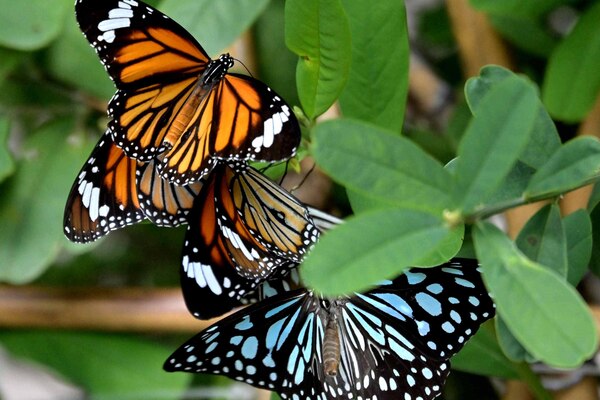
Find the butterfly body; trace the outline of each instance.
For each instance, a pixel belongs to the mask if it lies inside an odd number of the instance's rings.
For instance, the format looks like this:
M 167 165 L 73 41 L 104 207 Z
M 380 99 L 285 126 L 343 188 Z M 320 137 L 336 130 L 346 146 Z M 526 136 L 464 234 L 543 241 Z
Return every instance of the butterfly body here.
M 227 72 L 233 64 L 233 58 L 227 53 L 213 60 L 185 29 L 159 11 L 138 0 L 78 0 L 76 4 L 76 16 L 81 29 L 99 57 L 118 89 L 108 105 L 109 125 L 113 140 L 128 156 L 142 162 L 157 160 L 157 169 L 164 178 L 176 184 L 183 185 L 200 180 L 216 165 L 216 160 L 237 160 L 280 161 L 293 156 L 300 142 L 300 128 L 291 108 L 268 86 L 254 78 Z
M 305 400 L 362 399 L 366 400 L 433 399 L 439 395 L 449 371 L 449 360 L 479 328 L 480 324 L 494 315 L 494 306 L 479 275 L 476 261 L 457 259 L 438 267 L 425 269 L 414 268 L 392 281 L 386 281 L 367 293 L 325 299 L 306 289 L 281 293 L 239 311 L 218 322 L 183 345 L 164 364 L 166 371 L 181 371 L 223 374 L 250 384 L 278 392 L 283 399 Z

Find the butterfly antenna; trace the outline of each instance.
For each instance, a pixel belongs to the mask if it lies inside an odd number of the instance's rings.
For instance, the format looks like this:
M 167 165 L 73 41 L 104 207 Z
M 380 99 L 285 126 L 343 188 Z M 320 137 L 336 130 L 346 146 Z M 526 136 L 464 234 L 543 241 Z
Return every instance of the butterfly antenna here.
M 290 190 L 290 193 L 292 193 L 298 189 L 305 183 L 308 178 L 316 168 L 316 163 L 313 162 L 312 166 L 306 174 L 302 179 L 299 184 L 298 184 Z
M 253 74 L 252 74 L 247 66 L 240 60 L 236 58 L 233 58 L 235 61 L 242 65 L 245 70 L 247 71 L 248 75 L 249 75 L 254 78 Z

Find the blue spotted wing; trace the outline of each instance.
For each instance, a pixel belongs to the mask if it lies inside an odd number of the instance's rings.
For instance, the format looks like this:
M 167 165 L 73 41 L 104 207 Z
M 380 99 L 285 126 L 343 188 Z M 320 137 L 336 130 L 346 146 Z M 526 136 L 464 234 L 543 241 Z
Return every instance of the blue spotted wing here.
M 305 289 L 280 294 L 246 308 L 220 321 L 191 339 L 172 354 L 164 365 L 165 370 L 222 374 L 255 386 L 276 391 L 285 399 L 342 399 L 361 398 L 366 400 L 433 399 L 439 396 L 449 371 L 449 360 L 479 328 L 480 324 L 494 315 L 494 306 L 481 279 L 476 263 L 472 260 L 456 259 L 439 267 L 423 269 L 415 268 L 394 280 L 386 282 L 367 293 L 332 299 L 324 299 Z

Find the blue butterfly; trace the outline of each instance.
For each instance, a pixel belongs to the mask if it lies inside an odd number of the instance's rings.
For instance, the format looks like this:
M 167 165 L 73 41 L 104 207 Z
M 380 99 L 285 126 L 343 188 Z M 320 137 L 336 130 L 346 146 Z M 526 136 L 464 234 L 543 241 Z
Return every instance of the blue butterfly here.
M 433 399 L 440 394 L 449 371 L 449 358 L 458 352 L 484 321 L 494 316 L 495 309 L 482 281 L 475 260 L 455 259 L 448 263 L 432 268 L 414 268 L 392 281 L 386 281 L 367 293 L 326 299 L 305 288 L 281 293 L 250 306 L 218 322 L 191 339 L 172 354 L 164 364 L 164 370 L 222 374 L 258 387 L 276 391 L 284 399 L 303 400 L 321 399 L 406 399 Z

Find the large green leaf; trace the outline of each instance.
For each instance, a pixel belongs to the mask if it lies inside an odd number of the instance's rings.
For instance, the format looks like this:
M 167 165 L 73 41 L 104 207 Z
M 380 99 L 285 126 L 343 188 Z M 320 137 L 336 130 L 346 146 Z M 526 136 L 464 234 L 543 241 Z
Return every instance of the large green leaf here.
M 0 0 L 0 40 L 0 45 L 19 50 L 36 50 L 49 44 L 59 33 L 63 26 L 64 19 L 68 12 L 72 12 L 73 2 L 66 0 L 56 0 L 52 1 L 40 0 L 16 1 Z
M 596 101 L 600 87 L 600 75 L 597 68 L 600 63 L 600 15 L 600 3 L 596 2 L 581 16 L 573 30 L 569 34 L 556 48 L 551 56 L 547 67 L 543 85 L 543 100 L 549 112 L 554 118 L 570 122 L 576 122 L 583 119 Z
M 458 158 L 456 162 L 454 199 L 462 214 L 468 215 L 482 209 L 487 201 L 499 188 L 517 161 L 519 156 L 531 138 L 539 108 L 538 99 L 534 88 L 518 77 L 509 77 L 494 85 L 482 99 L 468 128 L 458 148 Z
M 534 169 L 540 168 L 561 145 L 561 140 L 554 124 L 540 100 L 538 100 L 538 111 L 530 141 L 519 156 L 519 161 L 528 166 Z M 479 76 L 469 79 L 465 86 L 466 99 L 473 114 L 477 115 L 482 99 L 497 85 L 507 79 L 521 79 L 526 86 L 531 84 L 527 78 L 517 75 L 505 68 L 493 65 L 489 65 L 482 68 Z
M 203 0 L 163 0 L 160 5 L 160 10 L 187 29 L 199 42 L 209 55 L 216 59 L 217 52 L 221 52 L 250 27 L 267 6 L 270 0 L 229 0 L 225 1 Z
M 349 23 L 340 0 L 287 0 L 285 9 L 286 23 L 285 28 L 286 46 L 300 57 L 297 67 L 296 78 L 300 101 L 305 113 L 309 118 L 314 119 L 328 109 L 340 95 L 348 78 L 351 59 L 351 44 Z
M 504 320 L 509 329 L 529 353 L 550 365 L 567 368 L 577 366 L 590 357 L 595 351 L 598 341 L 594 322 L 586 305 L 574 288 L 569 285 L 554 272 L 526 258 L 506 236 L 496 227 L 486 222 L 477 223 L 473 232 L 476 251 L 482 266 L 484 280 L 494 297 L 498 313 Z
M 83 388 L 91 399 L 110 398 L 132 399 L 143 398 L 180 399 L 193 377 L 188 374 L 167 374 L 162 369 L 162 365 L 171 350 L 157 343 L 129 336 L 89 333 L 39 331 L 31 332 L 5 332 L 0 332 L 0 344 L 16 356 L 32 359 L 53 369 L 75 384 Z
M 11 154 L 8 148 L 8 136 L 10 132 L 10 127 L 8 118 L 4 117 L 0 117 L 0 183 L 7 177 L 13 173 L 15 168 L 13 159 Z
M 301 269 L 301 275 L 305 284 L 327 295 L 338 295 L 354 291 L 361 291 L 374 285 L 380 280 L 395 277 L 407 268 L 417 265 L 424 266 L 438 265 L 448 260 L 445 256 L 454 256 L 441 248 L 455 247 L 457 252 L 460 246 L 449 246 L 447 238 L 452 236 L 460 242 L 460 236 L 454 235 L 441 218 L 433 215 L 415 211 L 395 209 L 366 212 L 358 216 L 347 219 L 345 223 L 328 232 L 308 256 Z
M 570 214 L 563 219 L 563 223 L 567 241 L 568 269 L 567 281 L 572 285 L 576 286 L 584 276 L 588 269 L 588 264 L 590 260 L 593 246 L 592 235 L 592 226 L 590 216 L 583 208 Z
M 515 370 L 511 361 L 506 358 L 496 341 L 493 330 L 486 323 L 465 345 L 463 349 L 451 359 L 452 368 L 469 373 L 513 379 L 518 377 L 518 373 Z
M 532 217 L 527 222 L 520 232 L 516 240 L 516 245 L 523 253 L 528 258 L 550 268 L 560 275 L 566 277 L 568 268 L 567 251 L 567 240 L 563 226 L 558 205 L 554 204 L 548 204 L 542 208 Z
M 530 181 L 524 196 L 528 199 L 536 199 L 554 197 L 600 179 L 600 140 L 591 136 L 581 136 L 566 143 L 537 171 Z
M 0 231 L 0 281 L 18 284 L 28 282 L 37 277 L 55 258 L 63 240 L 62 219 L 64 206 L 70 187 L 87 155 L 89 146 L 81 141 L 68 141 L 66 136 L 74 130 L 72 120 L 62 120 L 45 125 L 24 143 L 25 154 L 29 156 L 19 162 L 17 172 L 8 180 L 3 183 L 3 195 L 0 207 L 0 220 L 2 224 Z
M 378 0 L 375 8 L 372 3 L 366 1 L 344 0 L 342 2 L 348 15 L 352 37 L 352 61 L 348 81 L 339 101 L 344 115 L 370 122 L 400 134 L 402 128 L 408 87 L 409 47 L 404 0 Z
M 335 179 L 349 188 L 391 205 L 440 212 L 449 206 L 450 202 L 448 194 L 450 190 L 451 175 L 443 169 L 442 165 L 410 141 L 370 124 L 346 119 L 339 119 L 318 124 L 314 131 L 312 152 L 318 164 Z
M 113 84 L 95 52 L 79 29 L 73 14 L 66 18 L 64 29 L 57 39 L 53 42 L 48 51 L 47 66 L 49 71 L 52 76 L 72 86 L 85 91 L 103 100 L 108 101 L 116 90 Z

